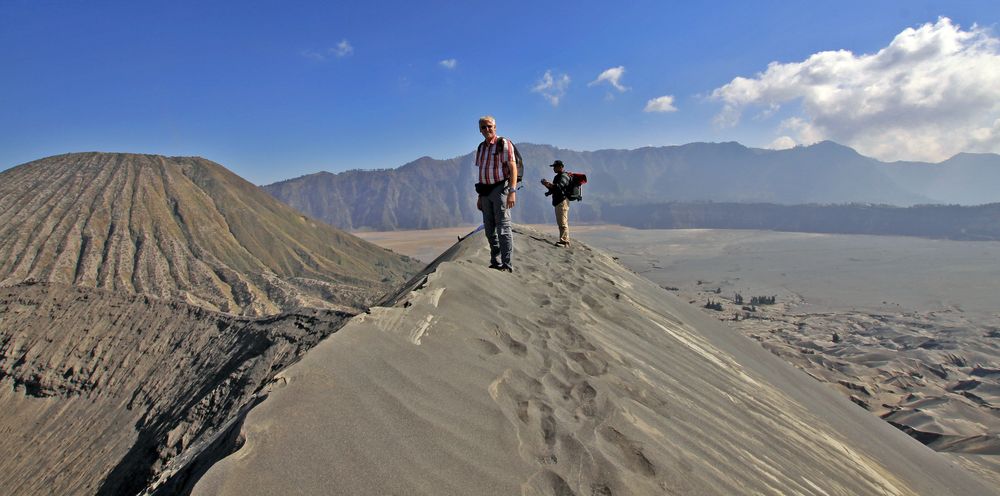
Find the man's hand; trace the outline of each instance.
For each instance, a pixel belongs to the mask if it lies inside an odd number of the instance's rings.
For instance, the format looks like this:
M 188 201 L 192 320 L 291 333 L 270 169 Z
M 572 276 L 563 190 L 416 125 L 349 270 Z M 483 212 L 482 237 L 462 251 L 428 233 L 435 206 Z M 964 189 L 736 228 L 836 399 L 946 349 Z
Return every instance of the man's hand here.
M 477 197 L 477 210 L 482 211 L 482 197 Z
M 507 209 L 511 209 L 514 207 L 516 199 L 516 191 L 510 191 L 507 196 L 506 203 L 506 207 Z

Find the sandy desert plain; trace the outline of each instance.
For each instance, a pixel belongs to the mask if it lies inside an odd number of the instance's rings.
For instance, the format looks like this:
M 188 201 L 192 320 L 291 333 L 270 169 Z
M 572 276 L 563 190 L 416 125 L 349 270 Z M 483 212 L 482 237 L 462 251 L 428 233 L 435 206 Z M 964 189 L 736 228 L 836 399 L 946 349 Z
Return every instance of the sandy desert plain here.
M 731 230 L 641 230 L 609 225 L 572 226 L 572 237 L 611 254 L 624 266 L 671 291 L 750 338 L 859 405 L 987 479 L 1000 482 L 1000 242 L 966 242 L 905 237 L 844 235 Z M 476 226 L 463 226 L 435 230 L 355 233 L 365 239 L 428 263 Z M 752 297 L 774 297 L 774 304 L 751 305 Z M 546 233 L 555 233 L 555 226 L 530 226 Z M 721 311 L 705 308 L 709 301 L 721 304 Z

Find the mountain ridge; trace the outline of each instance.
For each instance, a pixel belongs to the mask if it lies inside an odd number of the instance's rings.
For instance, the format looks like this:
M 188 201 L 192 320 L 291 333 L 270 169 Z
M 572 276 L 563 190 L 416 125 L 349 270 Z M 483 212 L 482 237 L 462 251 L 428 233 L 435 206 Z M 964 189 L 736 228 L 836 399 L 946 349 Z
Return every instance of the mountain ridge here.
M 861 155 L 853 149 L 829 140 L 784 150 L 750 148 L 736 142 L 699 142 L 661 147 L 644 147 L 632 150 L 608 149 L 581 152 L 525 142 L 517 144 L 526 164 L 524 186 L 512 215 L 516 223 L 548 223 L 555 217 L 537 181 L 552 176 L 546 165 L 558 158 L 567 164 L 567 170 L 588 173 L 589 183 L 584 189 L 585 201 L 574 205 L 574 218 L 600 223 L 604 207 L 633 204 L 703 202 L 775 203 L 780 205 L 868 203 L 905 206 L 938 203 L 953 204 L 964 198 L 978 204 L 1000 201 L 1000 194 L 984 185 L 1000 182 L 1000 156 L 993 154 L 960 154 L 938 165 L 919 163 L 886 163 Z M 307 214 L 344 229 L 394 230 L 445 227 L 479 222 L 472 185 L 477 181 L 471 153 L 445 160 L 423 157 L 394 169 L 314 174 L 261 186 L 278 199 Z

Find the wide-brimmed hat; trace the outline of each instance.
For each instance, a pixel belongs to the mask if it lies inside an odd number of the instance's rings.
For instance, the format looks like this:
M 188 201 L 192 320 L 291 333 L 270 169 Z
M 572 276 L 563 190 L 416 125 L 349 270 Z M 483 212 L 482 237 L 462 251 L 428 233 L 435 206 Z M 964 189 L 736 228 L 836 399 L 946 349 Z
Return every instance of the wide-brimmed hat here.
M 559 166 L 564 167 L 564 165 L 561 160 L 556 160 L 551 164 L 548 166 L 555 168 L 553 167 Z

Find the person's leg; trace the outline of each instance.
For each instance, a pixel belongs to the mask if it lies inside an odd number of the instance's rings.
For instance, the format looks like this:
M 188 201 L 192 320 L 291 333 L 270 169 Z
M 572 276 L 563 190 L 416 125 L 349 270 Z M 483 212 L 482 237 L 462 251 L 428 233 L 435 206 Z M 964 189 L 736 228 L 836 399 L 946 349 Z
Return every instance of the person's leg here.
M 556 222 L 557 226 L 560 226 L 559 221 L 560 223 L 560 204 L 556 204 L 553 208 L 554 208 Z M 557 244 L 561 243 L 561 226 L 560 229 L 560 239 L 558 243 L 557 241 Z
M 559 231 L 559 239 L 561 243 L 568 244 L 569 240 L 568 214 L 569 208 L 569 200 L 564 200 L 555 206 L 556 220 Z
M 511 212 L 506 206 L 506 196 L 510 188 L 506 187 L 498 188 L 499 192 L 496 198 L 496 220 L 499 242 L 500 255 L 503 266 L 512 268 L 511 258 L 513 249 L 511 223 Z
M 494 203 L 490 200 L 492 195 L 486 195 L 481 203 L 482 209 L 484 229 L 483 231 L 490 247 L 490 265 L 499 267 L 501 265 L 500 256 L 500 247 L 497 232 L 497 227 Z

